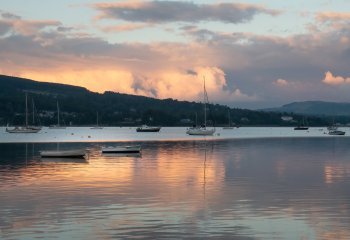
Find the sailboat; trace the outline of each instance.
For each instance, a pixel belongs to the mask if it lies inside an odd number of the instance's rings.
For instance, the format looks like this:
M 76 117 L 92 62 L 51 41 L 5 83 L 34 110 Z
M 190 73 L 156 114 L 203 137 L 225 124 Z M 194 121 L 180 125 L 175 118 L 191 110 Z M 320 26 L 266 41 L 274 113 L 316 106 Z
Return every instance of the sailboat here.
M 33 98 L 32 101 L 32 124 L 34 125 L 28 126 L 28 127 L 32 129 L 39 130 L 40 130 L 43 128 L 39 125 L 35 125 L 35 108 L 36 110 Z M 40 120 L 39 123 L 40 125 Z
M 204 102 L 203 100 L 204 108 L 204 125 L 199 126 L 195 126 L 187 129 L 186 133 L 189 135 L 190 135 L 209 136 L 214 134 L 215 132 L 215 128 L 207 128 L 206 125 L 206 104 L 208 101 L 208 97 L 205 86 L 205 77 L 204 80 L 204 90 L 203 94 Z
M 344 131 L 338 130 L 338 126 L 334 123 L 334 117 L 333 119 L 333 123 L 332 125 L 327 127 L 328 133 L 330 135 L 345 135 L 346 132 Z
M 57 125 L 53 125 L 48 128 L 53 129 L 66 129 L 66 127 L 62 126 L 60 126 L 60 113 L 59 104 L 57 100 Z
M 6 132 L 11 133 L 36 133 L 40 131 L 42 129 L 40 128 L 32 127 L 28 126 L 28 95 L 26 91 L 25 110 L 25 126 L 17 126 L 11 129 L 6 128 Z
M 297 127 L 294 128 L 294 130 L 307 130 L 310 128 L 306 126 L 305 123 L 304 116 L 302 119 L 302 124 L 297 126 Z
M 99 126 L 99 122 L 98 119 L 99 121 L 99 116 L 97 111 L 97 115 L 96 126 L 94 127 L 89 128 L 92 129 L 102 129 L 104 128 Z
M 228 108 L 228 126 L 223 127 L 223 129 L 234 129 L 233 125 L 232 127 L 231 124 L 230 115 L 230 111 Z

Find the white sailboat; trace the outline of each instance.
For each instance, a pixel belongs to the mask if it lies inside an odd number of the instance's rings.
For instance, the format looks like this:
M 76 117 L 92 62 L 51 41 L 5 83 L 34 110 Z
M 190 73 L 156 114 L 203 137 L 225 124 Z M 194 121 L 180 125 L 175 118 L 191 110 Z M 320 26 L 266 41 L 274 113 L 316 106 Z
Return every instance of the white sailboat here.
M 203 95 L 204 101 L 203 100 L 204 108 L 204 124 L 200 126 L 195 126 L 187 129 L 186 133 L 189 135 L 208 136 L 210 136 L 214 134 L 215 132 L 215 128 L 207 128 L 206 125 L 206 104 L 208 101 L 208 96 L 206 91 L 205 82 L 205 77 L 204 80 L 204 91 Z
M 96 122 L 97 120 L 96 125 L 95 127 L 91 127 L 90 129 L 103 129 L 103 127 L 99 126 L 99 116 L 97 111 L 97 118 Z
M 35 130 L 40 130 L 43 128 L 39 125 L 35 125 L 35 112 L 36 108 L 35 107 L 34 101 L 32 98 L 32 125 L 27 127 Z M 40 125 L 40 120 L 39 123 Z
M 66 127 L 62 126 L 60 126 L 60 113 L 59 104 L 57 100 L 57 125 L 53 125 L 48 128 L 53 129 L 66 129 Z
M 40 128 L 35 127 L 31 126 L 28 126 L 28 95 L 26 91 L 25 110 L 25 126 L 17 126 L 11 129 L 7 128 L 6 127 L 6 132 L 11 133 L 37 133 L 42 129 Z

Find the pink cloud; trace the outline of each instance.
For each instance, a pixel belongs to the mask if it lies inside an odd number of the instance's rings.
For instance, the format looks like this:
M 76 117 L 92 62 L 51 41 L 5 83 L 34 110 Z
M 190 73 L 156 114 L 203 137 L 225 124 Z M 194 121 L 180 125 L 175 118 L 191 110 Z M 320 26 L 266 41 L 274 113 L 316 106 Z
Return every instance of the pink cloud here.
M 279 86 L 283 86 L 282 87 L 289 85 L 289 82 L 287 80 L 283 79 L 277 79 L 274 83 Z
M 329 71 L 328 70 L 325 74 L 325 78 L 321 81 L 324 82 L 326 84 L 333 85 L 337 85 L 350 84 L 350 77 L 335 76 Z
M 322 12 L 317 14 L 316 15 L 316 20 L 320 22 L 335 21 L 349 21 L 350 19 L 350 13 L 346 12 Z
M 145 28 L 151 26 L 150 24 L 134 24 L 126 23 L 128 24 L 124 24 L 116 25 L 112 26 L 100 27 L 101 30 L 108 33 L 117 32 L 121 32 L 132 31 Z

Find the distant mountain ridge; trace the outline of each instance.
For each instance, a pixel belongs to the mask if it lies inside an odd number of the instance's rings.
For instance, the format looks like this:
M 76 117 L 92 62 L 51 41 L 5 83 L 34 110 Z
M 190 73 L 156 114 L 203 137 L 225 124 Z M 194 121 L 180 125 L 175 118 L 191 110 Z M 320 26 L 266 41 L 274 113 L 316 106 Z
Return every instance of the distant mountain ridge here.
M 295 102 L 281 106 L 282 107 L 273 108 L 261 109 L 262 111 L 271 112 L 282 112 L 300 114 L 306 115 L 331 116 L 350 116 L 350 103 L 342 102 L 336 102 L 314 101 L 304 101 L 302 102 Z
M 24 118 L 25 106 L 24 102 L 25 96 L 24 92 L 28 92 L 29 100 L 29 112 L 31 113 L 32 99 L 35 103 L 37 113 L 30 116 L 37 115 L 42 125 L 48 126 L 57 122 L 57 110 L 56 103 L 59 102 L 60 110 L 60 117 L 63 125 L 70 125 L 79 126 L 96 124 L 96 117 L 98 111 L 99 119 L 99 124 L 107 126 L 134 126 L 143 124 L 167 126 L 190 126 L 195 123 L 196 116 L 197 114 L 198 124 L 202 124 L 204 117 L 203 104 L 197 102 L 181 101 L 174 99 L 157 99 L 148 97 L 125 94 L 113 92 L 106 92 L 102 94 L 90 91 L 82 87 L 54 83 L 40 82 L 22 78 L 0 75 L 0 125 L 19 125 L 24 123 Z M 206 105 L 209 109 L 207 118 L 210 125 L 221 126 L 228 126 L 228 112 L 230 113 L 231 121 L 236 124 L 242 126 L 288 126 L 294 124 L 291 122 L 286 122 L 281 118 L 283 113 L 256 111 L 244 109 L 232 108 L 223 105 L 215 104 Z M 326 124 L 326 120 L 318 117 L 308 118 L 308 122 L 312 125 L 318 126 Z M 293 119 L 297 121 L 301 120 L 303 116 L 297 115 L 293 115 Z

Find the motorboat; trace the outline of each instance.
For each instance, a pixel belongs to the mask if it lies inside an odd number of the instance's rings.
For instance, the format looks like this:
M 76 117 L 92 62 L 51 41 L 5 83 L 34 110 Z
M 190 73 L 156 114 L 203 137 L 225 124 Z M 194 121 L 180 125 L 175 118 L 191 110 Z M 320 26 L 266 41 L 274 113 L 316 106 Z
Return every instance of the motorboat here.
M 153 127 L 151 126 L 143 125 L 141 126 L 136 128 L 136 131 L 139 132 L 159 132 L 161 128 L 162 127 Z
M 101 151 L 103 152 L 101 153 L 140 153 L 141 149 L 141 146 L 137 145 L 138 146 L 123 146 L 111 147 L 113 146 L 106 147 L 102 147 Z
M 65 150 L 47 151 L 42 151 L 40 152 L 40 156 L 43 158 L 84 158 L 86 155 L 86 150 L 84 149 L 76 149 L 74 150 Z
M 327 133 L 330 135 L 345 135 L 345 132 L 344 131 L 336 130 L 331 130 Z

